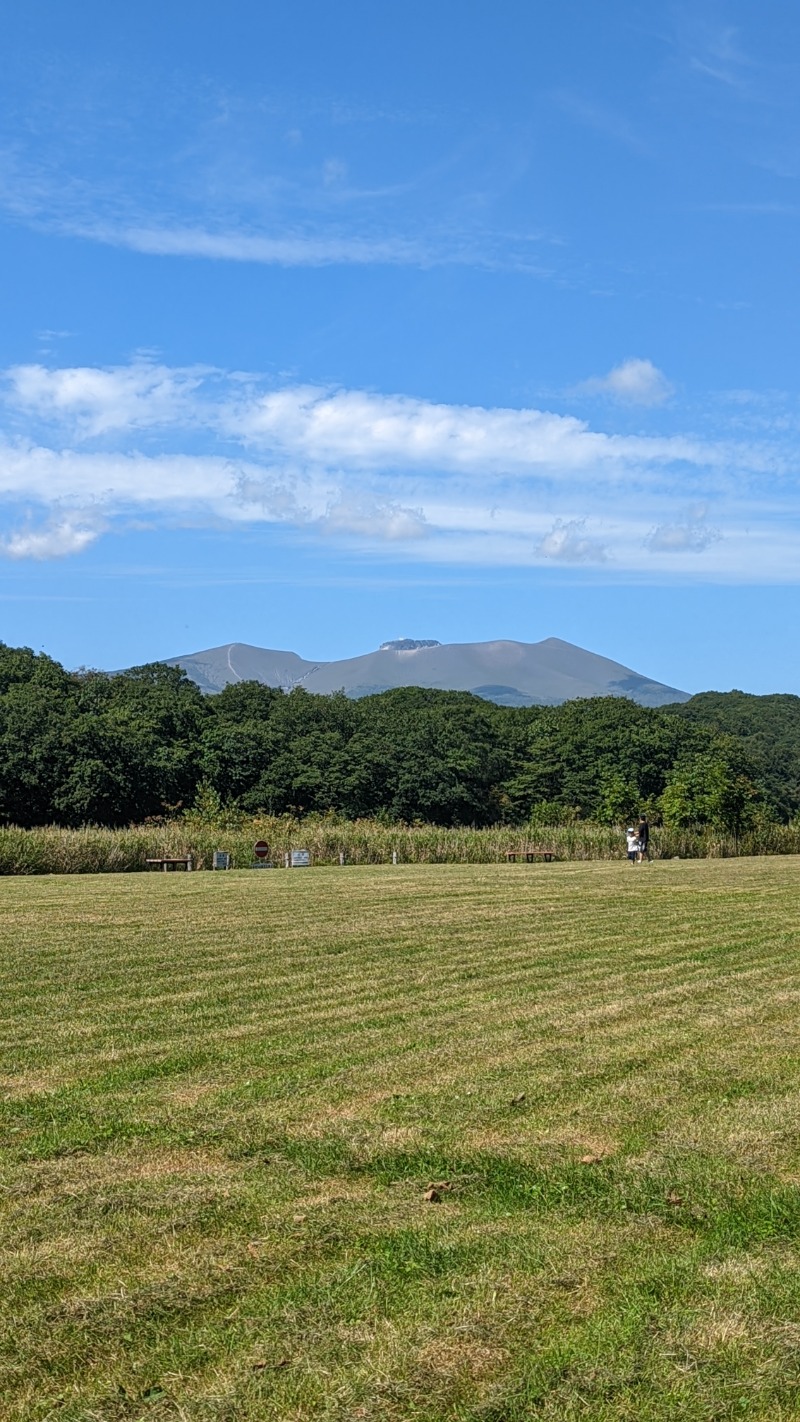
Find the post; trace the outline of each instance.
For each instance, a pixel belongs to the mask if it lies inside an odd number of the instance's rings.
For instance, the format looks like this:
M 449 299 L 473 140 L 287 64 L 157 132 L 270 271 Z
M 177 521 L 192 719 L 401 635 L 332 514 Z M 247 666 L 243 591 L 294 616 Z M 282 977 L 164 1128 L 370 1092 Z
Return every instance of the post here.
M 345 856 L 344 851 L 339 851 L 339 865 L 343 867 L 345 864 Z
M 289 853 L 285 851 L 284 856 L 284 867 L 288 869 L 291 867 L 291 862 Z
M 392 854 L 392 863 L 393 865 L 397 865 L 397 851 L 393 851 Z

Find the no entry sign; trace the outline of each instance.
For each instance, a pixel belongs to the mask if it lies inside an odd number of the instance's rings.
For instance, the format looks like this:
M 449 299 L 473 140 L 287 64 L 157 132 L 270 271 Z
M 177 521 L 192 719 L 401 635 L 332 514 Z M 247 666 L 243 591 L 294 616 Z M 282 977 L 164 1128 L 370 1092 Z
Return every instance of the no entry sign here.
M 269 844 L 261 839 L 255 843 L 254 850 L 254 854 L 257 859 L 262 860 L 266 859 L 269 854 Z

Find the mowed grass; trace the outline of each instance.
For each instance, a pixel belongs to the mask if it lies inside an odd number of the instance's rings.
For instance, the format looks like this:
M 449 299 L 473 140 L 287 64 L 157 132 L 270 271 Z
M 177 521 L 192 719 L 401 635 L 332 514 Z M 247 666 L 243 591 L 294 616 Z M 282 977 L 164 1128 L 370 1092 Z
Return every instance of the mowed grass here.
M 2 1307 L 0 1416 L 19 1422 L 310 1419 L 519 1422 L 523 1419 L 779 1419 L 800 1417 L 800 1095 L 799 1085 L 800 860 L 779 859 L 621 864 L 397 866 L 286 872 L 19 879 L 2 881 Z

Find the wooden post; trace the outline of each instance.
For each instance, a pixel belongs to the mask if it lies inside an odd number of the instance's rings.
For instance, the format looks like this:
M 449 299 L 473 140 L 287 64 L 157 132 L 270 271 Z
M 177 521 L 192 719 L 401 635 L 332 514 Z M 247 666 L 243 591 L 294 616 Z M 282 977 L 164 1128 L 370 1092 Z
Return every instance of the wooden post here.
M 345 863 L 345 855 L 344 851 L 339 851 L 339 865 L 344 867 Z

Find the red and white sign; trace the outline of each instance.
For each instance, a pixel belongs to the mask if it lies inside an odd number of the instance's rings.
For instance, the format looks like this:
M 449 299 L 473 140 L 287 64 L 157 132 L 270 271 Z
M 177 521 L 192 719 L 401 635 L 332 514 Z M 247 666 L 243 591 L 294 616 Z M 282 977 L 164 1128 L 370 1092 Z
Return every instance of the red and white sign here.
M 254 850 L 254 854 L 257 859 L 262 860 L 266 859 L 269 854 L 269 844 L 261 839 L 255 843 Z

